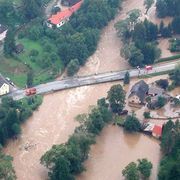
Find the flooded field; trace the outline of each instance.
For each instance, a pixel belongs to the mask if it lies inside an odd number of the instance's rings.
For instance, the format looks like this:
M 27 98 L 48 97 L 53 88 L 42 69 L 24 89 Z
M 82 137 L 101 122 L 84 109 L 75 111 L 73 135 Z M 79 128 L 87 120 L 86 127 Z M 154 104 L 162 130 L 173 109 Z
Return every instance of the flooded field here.
M 137 161 L 137 159 L 142 158 L 148 158 L 153 164 L 153 168 L 152 173 L 151 180 L 155 180 L 157 172 L 160 155 L 160 149 L 159 142 L 144 135 L 140 134 L 128 134 L 124 132 L 120 127 L 110 125 L 105 128 L 101 134 L 97 139 L 96 144 L 92 146 L 89 159 L 86 161 L 85 166 L 88 170 L 76 178 L 79 180 L 118 180 L 123 179 L 122 175 L 122 171 L 126 165 L 133 161 Z

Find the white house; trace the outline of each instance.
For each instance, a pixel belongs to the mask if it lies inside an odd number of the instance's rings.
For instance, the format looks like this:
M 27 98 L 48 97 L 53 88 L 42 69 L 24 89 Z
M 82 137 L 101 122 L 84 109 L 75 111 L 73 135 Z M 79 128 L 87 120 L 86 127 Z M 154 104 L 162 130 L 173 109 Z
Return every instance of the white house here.
M 4 26 L 0 24 L 0 41 L 3 41 L 6 36 L 7 31 L 8 29 Z
M 9 85 L 4 78 L 0 75 L 0 96 L 7 94 L 10 92 L 10 86 Z
M 59 12 L 58 13 L 51 16 L 47 21 L 47 26 L 51 28 L 54 26 L 58 28 L 62 26 L 68 21 L 69 21 L 69 19 L 72 15 L 74 13 L 80 8 L 83 1 L 81 1 L 77 3 L 71 7 L 63 11 Z

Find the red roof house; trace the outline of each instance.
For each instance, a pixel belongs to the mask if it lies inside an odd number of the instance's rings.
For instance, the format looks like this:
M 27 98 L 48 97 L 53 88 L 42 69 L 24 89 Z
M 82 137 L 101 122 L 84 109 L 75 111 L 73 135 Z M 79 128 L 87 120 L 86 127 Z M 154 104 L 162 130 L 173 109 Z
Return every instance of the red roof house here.
M 57 14 L 51 16 L 48 20 L 48 27 L 52 27 L 52 25 L 55 25 L 56 27 L 60 27 L 66 23 L 64 22 L 67 22 L 73 13 L 77 11 L 81 6 L 83 1 L 81 1 L 77 3 L 68 9 L 65 10 L 57 13 Z
M 162 126 L 155 125 L 153 129 L 152 134 L 154 137 L 160 138 L 162 135 Z

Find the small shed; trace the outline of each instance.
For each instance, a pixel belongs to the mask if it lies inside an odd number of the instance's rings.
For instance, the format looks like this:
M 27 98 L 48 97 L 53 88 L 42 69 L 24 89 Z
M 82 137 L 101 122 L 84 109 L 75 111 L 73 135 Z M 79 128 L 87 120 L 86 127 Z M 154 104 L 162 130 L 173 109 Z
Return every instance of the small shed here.
M 22 51 L 23 53 L 24 47 L 22 44 L 17 44 L 15 48 L 15 52 L 18 54 L 20 54 Z
M 162 135 L 162 126 L 156 125 L 155 125 L 152 131 L 152 135 L 157 138 L 160 138 Z

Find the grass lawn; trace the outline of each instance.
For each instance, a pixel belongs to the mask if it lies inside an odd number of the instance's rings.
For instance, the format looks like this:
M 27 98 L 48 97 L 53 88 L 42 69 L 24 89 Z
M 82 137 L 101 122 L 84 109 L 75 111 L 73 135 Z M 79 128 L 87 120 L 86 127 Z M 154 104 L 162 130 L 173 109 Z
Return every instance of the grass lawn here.
M 28 39 L 21 39 L 16 42 L 21 43 L 24 45 L 24 51 L 18 55 L 17 54 L 17 59 L 7 58 L 6 58 L 1 55 L 0 58 L 0 73 L 4 75 L 5 77 L 9 77 L 17 86 L 21 87 L 25 87 L 26 85 L 26 81 L 27 77 L 28 67 L 32 67 L 34 74 L 34 85 L 35 85 L 52 80 L 55 76 L 52 67 L 44 68 L 41 67 L 37 62 L 33 62 L 30 57 L 29 54 L 32 49 L 38 50 L 39 54 L 36 58 L 41 58 L 43 54 L 43 49 L 41 45 L 38 41 L 32 41 Z M 60 60 L 53 66 L 57 67 L 60 71 L 64 68 Z

